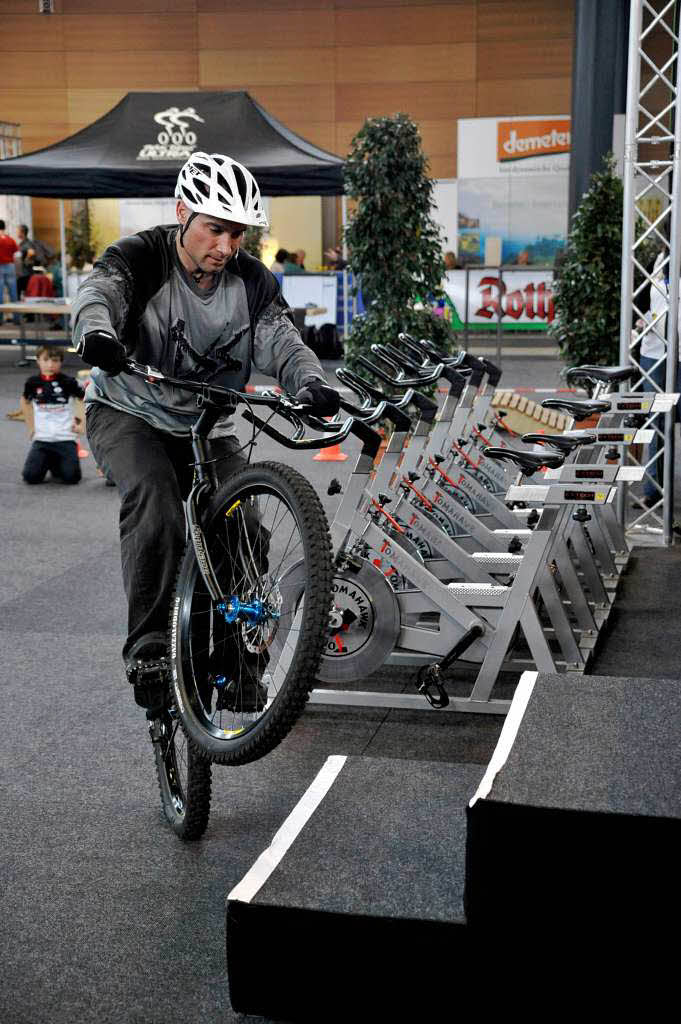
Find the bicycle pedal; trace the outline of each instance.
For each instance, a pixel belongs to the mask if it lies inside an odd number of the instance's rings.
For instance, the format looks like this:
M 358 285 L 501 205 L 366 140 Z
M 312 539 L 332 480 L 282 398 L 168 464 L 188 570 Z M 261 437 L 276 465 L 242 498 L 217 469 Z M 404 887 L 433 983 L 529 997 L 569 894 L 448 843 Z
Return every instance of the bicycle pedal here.
M 141 659 L 130 662 L 126 666 L 126 674 L 130 683 L 134 686 L 153 684 L 154 682 L 163 683 L 167 680 L 169 671 L 169 663 L 167 658 L 164 657 L 156 660 L 145 660 Z

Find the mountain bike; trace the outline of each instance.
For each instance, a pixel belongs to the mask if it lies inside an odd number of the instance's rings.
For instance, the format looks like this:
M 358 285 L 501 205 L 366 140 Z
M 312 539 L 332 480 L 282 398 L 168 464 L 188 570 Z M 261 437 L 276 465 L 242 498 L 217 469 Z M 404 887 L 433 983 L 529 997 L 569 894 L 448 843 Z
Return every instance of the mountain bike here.
M 166 704 L 150 724 L 164 814 L 175 832 L 184 839 L 197 839 L 207 827 L 211 795 L 211 764 L 242 765 L 266 755 L 285 737 L 302 712 L 313 685 L 328 627 L 331 602 L 332 558 L 328 526 L 323 506 L 309 482 L 290 466 L 272 461 L 247 463 L 227 480 L 219 480 L 219 460 L 211 449 L 209 435 L 220 417 L 240 410 L 252 427 L 250 451 L 260 431 L 290 450 L 322 448 L 342 442 L 351 431 L 367 432 L 351 418 L 331 425 L 312 416 L 312 408 L 282 393 L 246 394 L 212 385 L 169 377 L 152 368 L 127 359 L 124 372 L 143 378 L 150 386 L 169 386 L 195 394 L 199 415 L 190 432 L 194 459 L 194 483 L 185 505 L 187 544 L 179 569 L 170 611 L 167 660 L 170 669 Z M 304 593 L 293 602 L 287 592 L 287 575 L 294 563 L 305 580 Z M 287 435 L 270 423 L 276 415 L 292 429 Z M 266 421 L 255 414 L 255 406 L 270 412 Z M 322 436 L 306 436 L 306 427 L 312 427 Z

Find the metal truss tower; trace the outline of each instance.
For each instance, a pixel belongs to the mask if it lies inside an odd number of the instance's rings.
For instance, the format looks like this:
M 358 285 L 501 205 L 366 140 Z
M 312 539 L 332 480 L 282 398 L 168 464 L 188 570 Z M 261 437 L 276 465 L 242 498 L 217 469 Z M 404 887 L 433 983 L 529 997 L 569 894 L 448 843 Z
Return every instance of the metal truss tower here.
M 642 372 L 634 390 L 661 392 L 677 392 L 679 283 L 681 260 L 681 97 L 679 69 L 679 0 L 631 0 L 624 163 L 624 196 L 620 356 L 622 364 L 632 363 Z M 654 431 L 654 443 L 639 450 L 626 449 L 630 462 L 645 467 L 645 484 L 656 494 L 651 508 L 637 501 L 632 492 L 624 496 L 623 519 L 629 538 L 637 543 L 671 543 L 673 538 L 674 470 L 674 409 L 648 417 L 645 427 Z M 641 356 L 642 341 L 645 347 L 665 352 L 652 360 Z M 648 261 L 652 242 L 659 253 L 653 268 Z M 651 317 L 648 307 L 648 293 L 656 308 L 656 315 Z

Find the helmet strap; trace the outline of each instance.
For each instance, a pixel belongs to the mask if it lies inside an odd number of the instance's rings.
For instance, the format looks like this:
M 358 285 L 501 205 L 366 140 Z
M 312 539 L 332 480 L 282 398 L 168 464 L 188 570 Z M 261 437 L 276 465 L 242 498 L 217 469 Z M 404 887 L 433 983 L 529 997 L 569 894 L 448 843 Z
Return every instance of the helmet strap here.
M 196 269 L 190 275 L 198 285 L 204 276 L 213 275 L 214 272 L 201 270 L 200 266 L 189 250 L 187 250 L 184 244 L 184 236 L 192 222 L 198 215 L 198 212 L 192 211 L 185 224 L 180 226 L 179 239 L 180 244 L 190 258 L 195 263 Z

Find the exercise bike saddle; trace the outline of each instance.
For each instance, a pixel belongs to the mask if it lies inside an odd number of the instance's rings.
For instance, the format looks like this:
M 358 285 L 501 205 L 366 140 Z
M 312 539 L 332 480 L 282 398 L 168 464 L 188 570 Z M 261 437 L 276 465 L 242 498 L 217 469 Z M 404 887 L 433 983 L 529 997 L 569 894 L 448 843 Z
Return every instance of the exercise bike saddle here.
M 555 409 L 566 412 L 570 415 L 578 422 L 586 419 L 594 415 L 611 411 L 610 402 L 597 400 L 563 399 L 546 399 L 541 402 L 542 407 L 550 409 Z
M 586 445 L 594 444 L 598 438 L 594 435 L 589 434 L 576 437 L 572 436 L 539 434 L 537 433 L 529 433 L 521 436 L 521 440 L 526 443 L 531 444 L 547 445 L 557 449 L 567 455 L 577 448 Z
M 636 379 L 641 374 L 635 366 L 616 367 L 608 367 L 589 365 L 584 365 L 570 368 L 567 372 L 566 379 L 569 383 L 585 378 L 594 381 L 613 384 Z
M 565 460 L 565 455 L 561 453 L 552 454 L 524 452 L 508 448 L 496 447 L 484 447 L 483 455 L 491 459 L 512 461 L 519 468 L 524 475 L 531 475 L 544 467 L 553 469 L 561 467 Z

